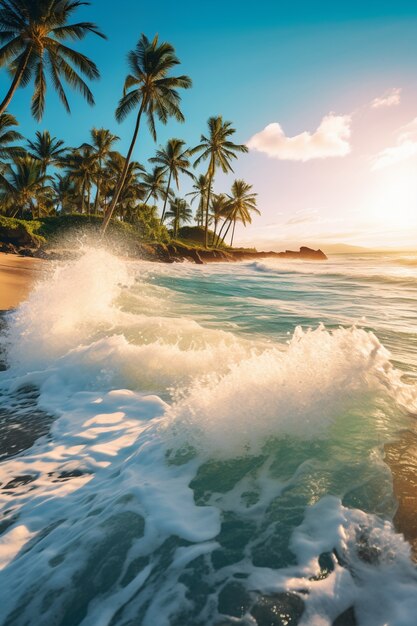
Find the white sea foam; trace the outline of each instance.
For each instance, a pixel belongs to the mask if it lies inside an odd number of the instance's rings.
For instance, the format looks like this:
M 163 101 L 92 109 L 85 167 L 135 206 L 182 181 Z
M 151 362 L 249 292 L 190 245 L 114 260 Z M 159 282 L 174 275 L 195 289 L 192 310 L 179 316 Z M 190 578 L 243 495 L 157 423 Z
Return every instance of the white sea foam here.
M 213 329 L 185 314 L 179 295 L 151 280 L 156 274 L 198 277 L 202 271 L 218 275 L 227 270 L 183 267 L 152 269 L 146 264 L 121 261 L 101 250 L 90 250 L 77 261 L 55 267 L 48 280 L 38 285 L 25 304 L 10 316 L 6 339 L 10 369 L 0 374 L 0 387 L 4 398 L 25 383 L 38 385 L 40 405 L 57 416 L 49 434 L 26 452 L 0 464 L 1 506 L 7 525 L 0 536 L 0 587 L 1 623 L 16 626 L 41 623 L 77 626 L 141 623 L 146 626 L 192 623 L 210 626 L 231 618 L 223 601 L 230 581 L 240 586 L 250 600 L 241 617 L 247 625 L 255 623 L 251 612 L 259 597 L 290 591 L 306 605 L 302 625 L 329 626 L 340 613 L 353 606 L 360 626 L 380 626 L 382 618 L 396 626 L 414 626 L 416 575 L 409 559 L 409 547 L 387 521 L 341 504 L 334 492 L 359 489 L 380 479 L 382 460 L 374 448 L 388 437 L 403 412 L 417 410 L 415 386 L 403 384 L 400 373 L 391 366 L 390 356 L 374 334 L 355 328 L 297 330 L 287 344 Z M 334 570 L 320 577 L 319 556 L 328 551 Z M 326 447 L 332 441 L 347 447 L 335 460 Z M 331 483 L 341 466 L 353 484 Z M 363 430 L 361 457 L 355 458 L 355 433 Z M 288 565 L 280 554 L 290 548 L 297 562 Z M 273 547 L 281 532 L 288 534 L 288 545 Z M 19 476 L 30 479 L 13 486 Z
M 315 331 L 304 332 L 301 328 L 296 329 L 286 351 L 274 348 L 231 365 L 227 375 L 215 374 L 195 381 L 168 413 L 172 421 L 171 430 L 182 432 L 200 448 L 206 447 L 210 455 L 230 456 L 247 452 L 258 453 L 267 439 L 276 436 L 295 436 L 303 438 L 320 437 L 343 414 L 370 408 L 370 398 L 378 393 L 406 406 L 408 410 L 417 410 L 417 394 L 415 388 L 402 385 L 399 375 L 390 364 L 388 353 L 373 334 L 357 328 L 340 329 L 330 332 L 320 325 Z

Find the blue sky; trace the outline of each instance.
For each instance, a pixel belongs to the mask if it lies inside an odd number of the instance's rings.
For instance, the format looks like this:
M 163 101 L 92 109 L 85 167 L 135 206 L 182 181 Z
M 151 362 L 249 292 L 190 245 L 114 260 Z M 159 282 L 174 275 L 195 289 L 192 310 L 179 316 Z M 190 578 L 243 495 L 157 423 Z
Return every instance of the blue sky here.
M 349 153 L 296 158 L 253 151 L 236 162 L 235 175 L 251 182 L 258 193 L 262 217 L 255 220 L 252 228 L 238 233 L 242 241 L 271 244 L 334 241 L 365 245 L 390 244 L 386 235 L 375 236 L 372 220 L 379 207 L 371 207 L 367 222 L 347 217 L 363 211 L 360 199 L 367 197 L 368 185 L 377 184 L 369 164 L 378 153 L 397 145 L 402 127 L 410 123 L 417 115 L 417 3 L 409 1 L 289 2 L 260 0 L 253 2 L 230 0 L 208 2 L 168 1 L 145 3 L 128 0 L 93 0 L 90 7 L 79 10 L 79 19 L 91 19 L 99 25 L 109 38 L 107 42 L 91 37 L 77 47 L 92 57 L 101 69 L 102 79 L 92 85 L 97 105 L 91 110 L 77 94 L 71 94 L 72 115 L 68 116 L 50 91 L 44 121 L 39 126 L 29 115 L 30 88 L 18 92 L 9 109 L 20 120 L 22 133 L 31 137 L 36 130 L 46 128 L 73 146 L 85 141 L 90 127 L 108 127 L 121 137 L 119 149 L 124 152 L 132 130 L 133 116 L 119 126 L 115 121 L 114 113 L 126 72 L 126 53 L 133 48 L 142 31 L 152 37 L 156 32 L 174 45 L 182 62 L 181 70 L 193 79 L 193 89 L 183 94 L 184 125 L 173 123 L 158 128 L 158 144 L 173 136 L 184 138 L 191 146 L 197 142 L 209 116 L 221 114 L 237 127 L 236 141 L 246 142 L 271 123 L 278 123 L 288 138 L 305 132 L 314 133 L 326 115 L 349 116 Z M 134 156 L 144 164 L 155 148 L 145 128 Z M 395 89 L 402 90 L 398 103 L 374 108 L 369 104 Z M 412 164 L 409 158 L 393 183 L 403 186 L 403 180 Z M 218 176 L 217 191 L 226 190 L 234 178 Z M 0 89 L 6 90 L 7 78 L 4 71 L 0 76 Z M 406 238 L 398 235 L 392 245 L 407 245 Z M 184 181 L 181 193 L 188 191 L 189 183 Z M 392 232 L 392 225 L 387 224 L 387 233 Z

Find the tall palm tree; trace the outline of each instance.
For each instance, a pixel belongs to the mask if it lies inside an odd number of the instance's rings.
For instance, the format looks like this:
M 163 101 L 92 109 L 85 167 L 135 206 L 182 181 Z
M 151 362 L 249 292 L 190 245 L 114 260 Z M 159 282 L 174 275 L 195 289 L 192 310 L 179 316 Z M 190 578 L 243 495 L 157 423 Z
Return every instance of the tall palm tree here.
M 102 128 L 98 129 L 94 128 L 90 131 L 91 143 L 85 145 L 89 145 L 96 155 L 97 163 L 96 194 L 94 204 L 94 213 L 98 212 L 100 206 L 101 194 L 101 188 L 104 172 L 104 163 L 109 154 L 112 150 L 114 143 L 120 139 L 119 137 L 113 134 L 109 130 Z
M 155 116 L 165 125 L 171 116 L 180 122 L 185 120 L 180 108 L 180 96 L 177 89 L 191 87 L 191 79 L 185 75 L 179 76 L 169 76 L 170 70 L 180 63 L 171 44 L 167 43 L 159 43 L 157 34 L 151 42 L 143 33 L 135 49 L 128 54 L 128 61 L 131 73 L 126 77 L 123 96 L 120 101 L 116 111 L 116 119 L 120 122 L 124 120 L 131 111 L 138 109 L 135 127 L 133 135 L 126 159 L 126 163 L 111 203 L 103 220 L 102 231 L 104 233 L 111 218 L 126 176 L 128 167 L 138 136 L 142 115 L 146 115 L 151 134 L 156 142 Z
M 194 200 L 198 199 L 199 201 L 198 207 L 195 215 L 195 219 L 198 226 L 203 226 L 204 222 L 204 212 L 206 204 L 206 200 L 208 188 L 208 179 L 206 175 L 200 174 L 198 178 L 194 178 L 193 191 L 186 194 L 187 196 L 191 196 L 191 204 L 193 204 Z
M 185 148 L 185 142 L 175 138 L 168 140 L 168 141 L 165 147 L 157 150 L 155 157 L 150 158 L 149 161 L 165 168 L 165 172 L 169 172 L 165 196 L 163 209 L 161 217 L 161 223 L 165 222 L 164 221 L 171 183 L 172 178 L 174 179 L 177 189 L 179 189 L 179 174 L 181 173 L 194 177 L 190 170 L 190 162 L 188 158 L 188 149 Z
M 150 173 L 144 173 L 141 178 L 142 186 L 145 192 L 145 196 L 144 205 L 147 205 L 148 201 L 153 198 L 155 202 L 159 199 L 162 199 L 165 195 L 165 169 L 162 167 L 155 166 Z
M 209 161 L 207 173 L 208 181 L 208 189 L 206 201 L 205 222 L 205 247 L 208 248 L 208 236 L 209 214 L 210 200 L 211 190 L 216 170 L 219 166 L 224 173 L 233 172 L 231 165 L 231 160 L 237 158 L 237 153 L 245 153 L 249 149 L 244 145 L 234 143 L 229 139 L 235 132 L 231 122 L 225 122 L 221 116 L 210 117 L 208 121 L 208 135 L 201 135 L 200 144 L 190 151 L 190 154 L 201 153 L 193 165 L 198 166 L 204 159 Z
M 64 146 L 64 141 L 60 140 L 55 137 L 51 137 L 49 131 L 42 132 L 38 131 L 36 133 L 36 139 L 33 141 L 28 140 L 28 153 L 30 157 L 40 162 L 42 167 L 43 174 L 46 176 L 48 167 L 52 165 L 59 165 L 66 152 L 66 148 Z
M 48 191 L 44 185 L 45 179 L 40 162 L 28 156 L 23 157 L 17 157 L 11 165 L 8 165 L 4 173 L 0 178 L 0 203 L 10 209 L 10 216 L 14 217 L 19 214 L 22 218 L 25 210 L 30 210 L 34 218 L 36 212 L 40 217 L 41 207 L 48 201 Z
M 218 236 L 217 245 L 220 241 L 222 232 L 226 224 L 228 224 L 227 229 L 223 237 L 224 241 L 233 223 L 231 243 L 231 247 L 233 243 L 236 221 L 240 221 L 245 225 L 252 222 L 252 218 L 251 213 L 261 214 L 257 207 L 257 202 L 256 200 L 257 194 L 252 192 L 253 186 L 240 179 L 234 181 L 231 190 L 231 194 L 227 196 L 229 200 L 227 210 L 227 218 L 224 222 Z
M 210 205 L 211 213 L 210 217 L 212 218 L 214 224 L 213 233 L 212 243 L 214 244 L 216 240 L 217 228 L 220 220 L 225 217 L 228 213 L 229 207 L 229 199 L 226 194 L 213 194 Z
M 16 119 L 13 115 L 4 112 L 0 117 L 0 159 L 5 160 L 19 156 L 24 156 L 25 150 L 19 146 L 9 145 L 23 139 L 22 135 L 12 128 L 19 125 Z
M 90 2 L 75 0 L 0 0 L 0 45 L 0 66 L 7 66 L 13 78 L 9 89 L 0 105 L 0 114 L 5 112 L 19 86 L 25 87 L 34 79 L 34 91 L 32 99 L 32 114 L 37 120 L 41 120 L 44 110 L 47 84 L 46 71 L 49 75 L 53 86 L 66 110 L 70 113 L 70 108 L 62 80 L 82 94 L 89 104 L 94 104 L 94 98 L 82 75 L 91 80 L 97 79 L 100 75 L 97 67 L 89 58 L 64 44 L 65 40 L 82 40 L 90 33 L 106 38 L 95 24 L 90 22 L 68 23 L 73 13 L 81 6 L 90 4 Z
M 190 208 L 185 199 L 183 199 L 176 197 L 170 203 L 170 208 L 167 214 L 167 218 L 172 218 L 173 234 L 174 238 L 177 238 L 180 225 L 183 223 L 190 222 L 192 218 L 192 212 Z

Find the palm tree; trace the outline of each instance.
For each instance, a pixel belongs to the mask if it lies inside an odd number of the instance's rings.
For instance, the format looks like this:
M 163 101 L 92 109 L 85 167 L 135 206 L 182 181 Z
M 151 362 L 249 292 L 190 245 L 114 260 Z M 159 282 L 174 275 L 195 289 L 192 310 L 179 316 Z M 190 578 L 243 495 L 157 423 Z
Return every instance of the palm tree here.
M 101 187 L 104 173 L 103 170 L 105 161 L 112 150 L 114 143 L 120 139 L 119 137 L 113 134 L 109 130 L 102 128 L 100 129 L 94 128 L 90 131 L 91 140 L 91 144 L 87 144 L 95 153 L 97 160 L 96 196 L 94 203 L 94 213 L 97 213 L 100 206 L 101 194 Z
M 187 196 L 192 196 L 191 200 L 191 204 L 197 199 L 199 199 L 199 204 L 195 215 L 195 219 L 198 226 L 203 226 L 204 222 L 204 213 L 208 188 L 208 180 L 206 175 L 200 174 L 198 178 L 194 178 L 194 183 L 193 187 L 194 191 L 188 193 Z
M 219 221 L 223 218 L 228 214 L 229 204 L 229 199 L 226 194 L 213 194 L 210 206 L 211 210 L 211 216 L 213 220 L 214 224 L 212 243 L 215 244 L 216 238 L 217 228 Z
M 85 208 L 86 196 L 87 194 L 87 213 L 90 214 L 91 208 L 91 186 L 96 170 L 96 160 L 95 155 L 91 147 L 84 145 L 79 148 L 74 149 L 63 159 L 62 163 L 65 168 L 70 180 L 74 183 L 79 195 L 81 203 L 81 213 L 84 213 Z
M 222 232 L 226 224 L 229 224 L 223 238 L 224 241 L 232 224 L 233 224 L 232 236 L 231 241 L 231 247 L 233 243 L 236 222 L 240 221 L 245 225 L 252 222 L 251 213 L 261 214 L 257 208 L 256 201 L 257 194 L 251 191 L 253 186 L 240 179 L 234 181 L 231 190 L 231 194 L 227 196 L 229 200 L 227 211 L 227 218 L 224 222 L 218 236 L 217 245 L 220 241 Z
M 235 144 L 228 138 L 236 132 L 230 122 L 224 122 L 221 116 L 209 117 L 208 124 L 209 131 L 208 136 L 201 135 L 201 143 L 190 151 L 190 154 L 201 153 L 193 165 L 197 166 L 201 161 L 209 159 L 209 163 L 207 172 L 208 182 L 208 189 L 206 202 L 205 221 L 205 247 L 208 248 L 208 235 L 209 215 L 210 197 L 212 185 L 215 174 L 216 168 L 220 167 L 224 173 L 233 172 L 230 162 L 236 157 L 238 152 L 247 152 L 248 148 L 245 145 Z
M 5 160 L 19 156 L 24 156 L 25 152 L 23 148 L 9 144 L 22 140 L 23 138 L 21 134 L 12 128 L 19 125 L 16 119 L 13 115 L 4 112 L 0 117 L 0 159 Z
M 168 43 L 159 43 L 157 34 L 151 42 L 143 33 L 135 49 L 128 54 L 128 61 L 131 73 L 126 77 L 123 96 L 120 101 L 116 111 L 116 119 L 120 122 L 124 120 L 132 110 L 138 109 L 135 127 L 124 168 L 111 203 L 103 221 L 102 230 L 104 234 L 118 200 L 137 139 L 139 131 L 142 115 L 146 115 L 151 134 L 156 142 L 155 116 L 165 125 L 171 116 L 180 121 L 184 121 L 184 117 L 180 109 L 180 96 L 177 89 L 191 87 L 191 79 L 185 75 L 173 77 L 169 75 L 170 70 L 180 63 L 175 53 L 173 46 Z
M 192 218 L 192 212 L 190 208 L 185 199 L 178 198 L 174 198 L 170 203 L 170 209 L 167 213 L 167 217 L 172 218 L 173 234 L 174 238 L 177 238 L 180 225 L 183 223 L 190 222 Z
M 93 80 L 99 78 L 99 72 L 95 64 L 88 57 L 61 43 L 67 40 L 82 40 L 90 33 L 106 38 L 96 25 L 90 22 L 68 23 L 73 13 L 81 6 L 90 4 L 90 2 L 75 0 L 0 0 L 0 44 L 0 66 L 7 66 L 13 78 L 9 89 L 0 105 L 0 114 L 5 112 L 19 86 L 25 87 L 34 79 L 34 91 L 32 99 L 32 114 L 37 120 L 41 120 L 44 110 L 47 84 L 45 70 L 49 73 L 52 84 L 66 110 L 70 113 L 70 108 L 62 80 L 82 94 L 89 104 L 94 104 L 94 98 L 88 86 L 81 76 Z
M 30 157 L 40 162 L 42 167 L 43 174 L 46 175 L 48 167 L 51 165 L 56 165 L 60 164 L 66 152 L 66 148 L 64 146 L 64 141 L 60 140 L 55 137 L 51 137 L 49 131 L 42 132 L 38 131 L 36 133 L 36 139 L 33 141 L 28 140 L 28 153 Z
M 118 209 L 120 209 L 119 213 L 124 220 L 126 216 L 131 217 L 139 201 L 143 200 L 145 193 L 145 189 L 141 181 L 141 177 L 145 171 L 142 165 L 135 161 L 130 161 L 127 173 L 123 187 L 119 196 Z M 119 178 L 125 164 L 125 158 L 118 152 L 113 151 L 109 153 L 106 170 L 106 181 L 108 185 L 108 194 L 114 193 Z
M 12 164 L 7 166 L 5 171 L 0 178 L 0 201 L 2 205 L 10 208 L 10 216 L 14 217 L 19 214 L 22 218 L 25 210 L 30 210 L 34 218 L 36 211 L 39 217 L 42 206 L 45 205 L 48 199 L 48 190 L 45 186 L 45 176 L 40 162 L 28 156 L 25 157 L 17 157 Z
M 151 197 L 155 202 L 159 199 L 163 198 L 165 194 L 165 168 L 161 167 L 155 166 L 150 173 L 144 173 L 141 178 L 142 186 L 145 192 L 145 196 L 144 205 L 146 206 Z M 168 191 L 169 194 L 169 188 Z
M 165 148 L 157 150 L 155 157 L 150 158 L 149 161 L 165 168 L 165 172 L 169 172 L 167 186 L 165 194 L 164 204 L 161 219 L 162 224 L 164 221 L 171 183 L 171 179 L 173 178 L 176 184 L 177 189 L 179 189 L 179 174 L 182 173 L 192 177 L 194 176 L 190 171 L 190 162 L 188 158 L 188 151 L 185 147 L 185 142 L 181 140 L 173 138 L 168 141 Z
M 68 174 L 64 175 L 56 174 L 52 182 L 52 189 L 56 206 L 56 210 L 67 213 L 71 213 L 76 204 L 76 186 Z

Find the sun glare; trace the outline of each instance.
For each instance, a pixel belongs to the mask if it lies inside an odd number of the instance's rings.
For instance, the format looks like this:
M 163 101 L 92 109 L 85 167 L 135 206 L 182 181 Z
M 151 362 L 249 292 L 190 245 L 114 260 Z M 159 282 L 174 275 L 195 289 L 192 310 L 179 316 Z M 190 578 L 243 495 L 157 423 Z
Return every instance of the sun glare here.
M 377 227 L 407 230 L 417 228 L 417 179 L 411 165 L 405 165 L 395 168 L 382 170 L 379 175 L 374 188 L 371 193 L 367 205 L 368 214 Z

